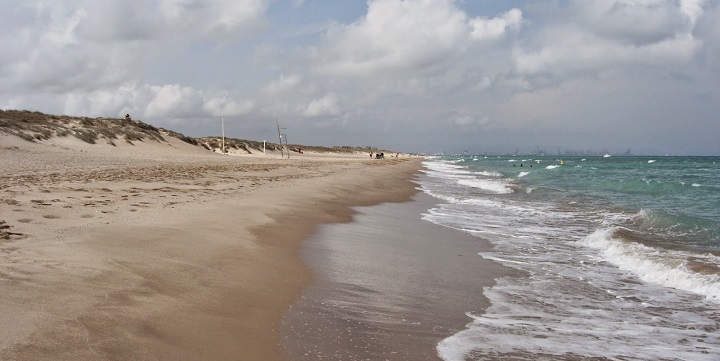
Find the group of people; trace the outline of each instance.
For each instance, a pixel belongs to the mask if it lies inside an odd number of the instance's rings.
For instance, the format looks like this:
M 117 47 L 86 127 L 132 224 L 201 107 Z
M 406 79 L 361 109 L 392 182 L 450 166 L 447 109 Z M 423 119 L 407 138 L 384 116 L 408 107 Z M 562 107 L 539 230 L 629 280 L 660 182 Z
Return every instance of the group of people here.
M 384 153 L 382 152 L 380 153 L 376 153 L 374 158 L 377 159 L 384 159 L 385 157 Z M 369 154 L 371 159 L 373 158 L 373 154 L 375 154 L 371 151 Z M 399 153 L 396 153 L 395 157 L 398 158 L 399 158 Z

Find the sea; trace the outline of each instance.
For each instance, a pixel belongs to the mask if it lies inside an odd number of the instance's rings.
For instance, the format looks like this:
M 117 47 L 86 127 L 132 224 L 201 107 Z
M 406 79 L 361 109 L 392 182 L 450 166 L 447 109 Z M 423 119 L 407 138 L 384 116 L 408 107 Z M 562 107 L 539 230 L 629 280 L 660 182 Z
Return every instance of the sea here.
M 720 157 L 614 156 L 561 157 L 557 156 L 481 156 L 463 155 L 431 157 L 425 161 L 425 173 L 418 182 L 420 190 L 438 199 L 439 203 L 422 215 L 423 220 L 462 231 L 490 242 L 492 249 L 476 255 L 519 270 L 522 276 L 497 279 L 495 285 L 483 290 L 491 305 L 482 313 L 467 312 L 468 323 L 465 328 L 439 342 L 436 352 L 445 361 L 488 360 L 720 360 Z

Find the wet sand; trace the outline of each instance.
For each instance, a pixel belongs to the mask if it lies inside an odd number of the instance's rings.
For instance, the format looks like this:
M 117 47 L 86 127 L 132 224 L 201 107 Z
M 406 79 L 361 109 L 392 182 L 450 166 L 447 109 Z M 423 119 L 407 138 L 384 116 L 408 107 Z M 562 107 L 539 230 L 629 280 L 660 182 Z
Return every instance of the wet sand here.
M 421 219 L 421 213 L 432 206 L 434 199 L 423 193 L 417 193 L 410 202 L 356 208 L 358 212 L 352 223 L 322 225 L 319 231 L 302 244 L 301 257 L 313 272 L 314 280 L 285 316 L 282 324 L 288 360 L 439 360 L 435 348 L 438 342 L 462 329 L 471 321 L 466 312 L 480 314 L 488 305 L 482 289 L 493 284 L 496 277 L 514 274 L 511 270 L 480 257 L 477 253 L 490 247 L 485 241 L 459 231 L 435 225 Z

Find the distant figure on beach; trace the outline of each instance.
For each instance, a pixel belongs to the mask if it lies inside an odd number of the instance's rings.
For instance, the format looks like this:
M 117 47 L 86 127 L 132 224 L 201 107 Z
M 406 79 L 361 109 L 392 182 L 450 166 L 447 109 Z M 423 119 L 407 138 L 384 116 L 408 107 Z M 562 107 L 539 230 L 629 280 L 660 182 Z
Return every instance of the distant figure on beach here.
M 371 150 L 370 153 L 369 152 L 370 155 L 371 160 L 373 157 L 373 153 Z
M 125 115 L 125 119 L 126 121 L 130 121 L 132 120 L 130 115 L 128 114 Z

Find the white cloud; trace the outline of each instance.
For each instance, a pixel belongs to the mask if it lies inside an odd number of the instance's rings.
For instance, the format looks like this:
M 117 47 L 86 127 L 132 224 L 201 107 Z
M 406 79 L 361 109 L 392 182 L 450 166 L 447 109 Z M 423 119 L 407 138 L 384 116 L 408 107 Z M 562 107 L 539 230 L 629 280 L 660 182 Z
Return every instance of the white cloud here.
M 469 34 L 471 30 L 465 13 L 461 11 L 449 0 L 425 0 L 413 1 L 391 0 L 375 0 L 369 2 L 367 15 L 355 23 L 345 26 L 335 26 L 328 31 L 325 44 L 320 55 L 323 68 L 337 75 L 366 75 L 389 70 L 412 71 L 430 67 L 460 53 L 468 46 Z
M 489 117 L 485 116 L 472 116 L 465 114 L 456 114 L 450 118 L 450 124 L 460 127 L 464 131 L 479 131 L 480 128 L 488 126 L 491 123 Z
M 720 18 L 720 3 L 715 3 L 715 7 L 711 8 L 698 19 L 697 27 L 693 33 L 704 45 L 701 61 L 717 71 L 720 71 L 720 21 L 716 20 Z
M 617 42 L 631 43 L 639 46 L 660 41 L 671 37 L 678 33 L 687 31 L 688 20 L 677 5 L 665 0 L 645 0 L 641 1 L 633 0 L 593 0 L 589 1 L 574 1 L 567 11 L 567 19 L 581 31 L 595 34 L 603 38 L 607 38 Z
M 79 9 L 66 18 L 56 19 L 48 26 L 47 31 L 42 36 L 40 40 L 55 48 L 63 48 L 77 43 L 77 38 L 75 34 L 76 29 L 83 19 L 87 18 L 87 12 L 82 9 Z
M 548 25 L 532 38 L 533 42 L 526 42 L 514 50 L 516 71 L 521 74 L 537 74 L 542 73 L 560 75 L 584 74 L 591 75 L 607 70 L 638 66 L 661 66 L 685 63 L 694 57 L 701 45 L 693 36 L 687 25 L 702 12 L 689 4 L 690 10 L 682 10 L 678 4 L 663 0 L 615 0 L 574 1 L 564 14 L 571 20 Z
M 63 114 L 94 114 L 117 115 L 136 112 L 135 101 L 135 97 L 137 93 L 137 84 L 128 83 L 123 85 L 117 89 L 103 89 L 95 91 L 91 93 L 73 92 L 66 95 Z
M 522 12 L 518 9 L 512 9 L 499 17 L 493 18 L 478 17 L 471 20 L 472 29 L 471 36 L 477 40 L 495 40 L 505 35 L 509 29 L 518 32 L 522 24 Z
M 187 0 L 165 0 L 159 3 L 128 0 L 101 2 L 88 0 L 47 2 L 36 0 L 32 1 L 12 1 L 3 5 L 3 12 L 20 19 L 0 28 L 3 32 L 2 47 L 8 53 L 0 57 L 0 83 L 12 88 L 27 91 L 45 91 L 63 93 L 81 88 L 89 91 L 138 79 L 144 69 L 168 54 L 214 35 L 241 35 L 262 22 L 268 3 L 262 0 L 242 0 L 238 1 L 220 0 L 207 1 Z
M 341 108 L 339 102 L 339 97 L 335 94 L 328 94 L 320 98 L 312 101 L 304 108 L 302 114 L 308 117 L 337 116 L 341 113 Z
M 203 34 L 220 33 L 234 33 L 258 25 L 268 7 L 268 1 L 257 0 L 163 0 L 157 5 L 160 13 L 171 29 L 185 29 Z
M 234 116 L 246 114 L 255 108 L 255 102 L 251 100 L 238 100 L 229 98 L 226 96 L 222 96 L 205 100 L 204 108 L 211 116 Z
M 202 109 L 204 104 L 202 92 L 189 87 L 185 87 L 175 84 L 171 85 L 153 86 L 149 88 L 151 97 L 144 111 L 144 115 L 148 117 L 186 117 L 189 115 L 197 114 L 199 109 Z
M 703 6 L 708 2 L 705 0 L 680 0 L 680 7 L 681 11 L 685 14 L 690 21 L 690 25 L 695 25 L 697 20 L 703 13 Z
M 570 75 L 580 73 L 589 75 L 615 68 L 644 65 L 648 66 L 657 65 L 680 64 L 690 60 L 700 46 L 699 42 L 688 35 L 680 35 L 660 42 L 642 46 L 637 46 L 619 43 L 596 37 L 594 34 L 576 32 L 572 35 L 566 35 L 552 44 L 548 44 L 538 51 L 527 52 L 522 49 L 516 49 L 515 55 L 516 69 L 520 74 L 550 73 L 560 75 Z
M 212 6 L 211 17 L 217 17 L 215 23 L 211 25 L 211 29 L 223 31 L 232 33 L 238 31 L 244 30 L 250 27 L 256 26 L 269 5 L 264 0 L 217 0 Z
M 268 94 L 273 95 L 291 90 L 300 83 L 300 76 L 296 74 L 288 76 L 283 75 L 268 84 L 263 88 L 263 92 Z
M 187 14 L 191 12 L 191 7 L 198 7 L 199 3 L 191 1 L 185 0 L 159 0 L 159 9 L 161 10 L 161 14 L 167 19 L 175 21 L 180 21 L 184 18 L 187 18 Z

